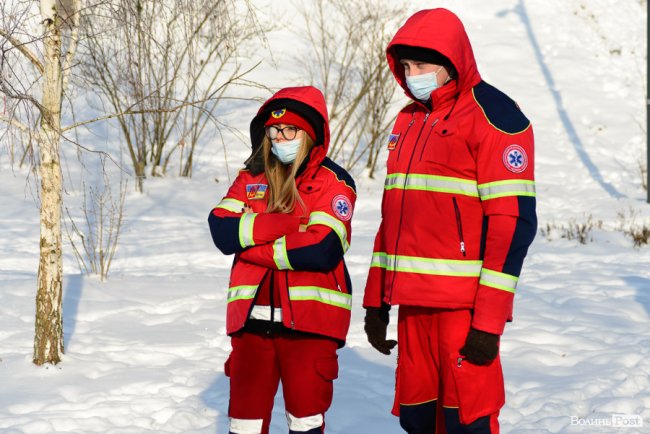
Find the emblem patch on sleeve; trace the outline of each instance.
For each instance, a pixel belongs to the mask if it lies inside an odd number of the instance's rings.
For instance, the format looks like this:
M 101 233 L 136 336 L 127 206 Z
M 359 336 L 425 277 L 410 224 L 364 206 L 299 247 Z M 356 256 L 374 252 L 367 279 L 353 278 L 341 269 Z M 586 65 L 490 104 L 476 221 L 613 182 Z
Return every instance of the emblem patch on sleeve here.
M 351 219 L 353 211 L 351 203 L 347 197 L 343 195 L 338 195 L 332 199 L 332 209 L 335 214 L 339 219 L 343 221 L 347 221 Z
M 503 162 L 506 168 L 510 171 L 516 173 L 522 173 L 527 168 L 528 162 L 528 158 L 526 153 L 522 146 L 516 144 L 512 144 L 506 148 L 503 154 Z
M 252 200 L 259 200 L 264 199 L 266 191 L 267 191 L 268 185 L 264 184 L 246 184 L 246 193 L 247 199 Z
M 390 151 L 394 150 L 396 148 L 400 134 L 390 134 L 389 136 L 387 149 Z

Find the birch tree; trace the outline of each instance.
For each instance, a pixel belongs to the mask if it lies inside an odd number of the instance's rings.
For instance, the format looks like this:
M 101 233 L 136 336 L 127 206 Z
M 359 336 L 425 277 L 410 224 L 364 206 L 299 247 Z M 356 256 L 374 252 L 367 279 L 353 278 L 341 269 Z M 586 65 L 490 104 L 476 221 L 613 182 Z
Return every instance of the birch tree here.
M 64 349 L 61 305 L 62 301 L 62 240 L 61 223 L 62 201 L 62 177 L 60 157 L 61 123 L 61 109 L 78 40 L 80 0 L 65 1 L 41 0 L 39 5 L 42 34 L 38 37 L 28 41 L 20 39 L 4 29 L 0 29 L 0 34 L 10 46 L 6 48 L 3 42 L 2 80 L 0 84 L 2 92 L 11 99 L 27 103 L 38 111 L 39 122 L 33 135 L 38 148 L 38 172 L 40 180 L 40 244 L 36 304 L 35 332 L 33 362 L 38 365 L 46 363 L 59 364 Z M 39 88 L 37 93 L 21 84 L 24 77 L 15 77 L 16 66 L 7 64 L 11 59 L 7 58 L 5 50 L 14 50 L 34 68 L 35 83 Z M 12 116 L 3 115 L 3 120 L 22 130 L 34 129 Z

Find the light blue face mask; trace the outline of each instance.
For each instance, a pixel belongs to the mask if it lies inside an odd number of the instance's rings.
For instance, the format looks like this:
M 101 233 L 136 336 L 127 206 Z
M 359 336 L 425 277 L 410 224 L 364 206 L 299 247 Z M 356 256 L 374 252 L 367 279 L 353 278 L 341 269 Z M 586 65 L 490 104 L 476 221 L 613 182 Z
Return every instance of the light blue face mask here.
M 423 102 L 428 101 L 432 92 L 440 87 L 437 81 L 437 75 L 443 68 L 442 66 L 438 71 L 412 76 L 406 76 L 406 82 L 407 86 L 413 95 L 419 100 Z
M 293 140 L 280 142 L 272 141 L 272 145 L 271 152 L 284 164 L 289 164 L 295 161 L 296 156 L 299 149 L 302 143 L 302 139 L 297 138 Z

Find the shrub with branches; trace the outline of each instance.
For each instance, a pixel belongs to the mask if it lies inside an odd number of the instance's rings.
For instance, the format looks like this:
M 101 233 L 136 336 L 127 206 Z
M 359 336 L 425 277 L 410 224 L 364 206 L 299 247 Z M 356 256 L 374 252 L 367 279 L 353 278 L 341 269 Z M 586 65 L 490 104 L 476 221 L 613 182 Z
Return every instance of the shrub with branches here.
M 397 110 L 393 103 L 397 87 L 385 58 L 385 49 L 400 23 L 404 20 L 407 8 L 402 2 L 383 2 L 376 0 L 362 0 L 351 2 L 344 0 L 318 0 L 313 8 L 301 10 L 306 24 L 308 41 L 312 58 L 306 63 L 311 82 L 323 90 L 328 106 L 333 135 L 331 139 L 329 155 L 340 162 L 349 170 L 364 161 L 370 177 L 373 177 L 378 155 L 394 121 Z
M 102 169 L 102 179 L 95 185 L 88 185 L 83 180 L 81 190 L 83 197 L 81 210 L 83 215 L 83 225 L 78 224 L 79 218 L 73 218 L 70 209 L 66 206 L 66 212 L 68 219 L 66 226 L 67 235 L 78 263 L 80 269 L 87 274 L 99 275 L 102 281 L 107 280 L 111 265 L 118 243 L 123 221 L 127 182 L 121 177 L 117 196 L 113 191 L 112 184 L 103 160 Z
M 247 0 L 242 3 L 234 0 L 109 0 L 97 6 L 93 14 L 86 17 L 82 23 L 86 43 L 83 49 L 82 76 L 87 87 L 99 93 L 115 115 L 131 161 L 136 179 L 136 189 L 141 192 L 146 175 L 159 176 L 166 174 L 173 154 L 177 151 L 180 155 L 179 172 L 181 176 L 191 176 L 195 150 L 210 121 L 217 129 L 223 126 L 215 116 L 216 109 L 226 97 L 225 93 L 232 85 L 253 85 L 245 77 L 256 65 L 244 66 L 239 60 L 239 52 L 247 43 L 263 37 L 253 9 Z

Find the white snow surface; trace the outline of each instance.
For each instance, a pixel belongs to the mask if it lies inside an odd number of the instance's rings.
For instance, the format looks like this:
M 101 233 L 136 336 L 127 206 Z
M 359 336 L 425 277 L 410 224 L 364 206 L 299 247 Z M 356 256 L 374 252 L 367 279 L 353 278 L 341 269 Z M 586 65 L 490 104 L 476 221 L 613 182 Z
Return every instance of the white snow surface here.
M 650 225 L 650 213 L 638 165 L 645 161 L 645 112 L 646 0 L 513 0 L 410 2 L 412 10 L 437 6 L 450 7 L 465 22 L 483 78 L 514 98 L 534 124 L 536 139 L 536 169 L 540 231 L 530 250 L 517 291 L 514 322 L 508 325 L 501 344 L 508 399 L 500 418 L 503 433 L 650 433 L 650 248 L 637 248 L 620 232 L 621 217 Z M 0 414 L 0 433 L 228 433 L 228 381 L 222 368 L 231 348 L 225 329 L 226 291 L 231 258 L 222 256 L 212 244 L 206 220 L 210 209 L 219 201 L 247 153 L 247 126 L 260 104 L 238 102 L 223 114 L 242 134 L 226 134 L 230 174 L 226 174 L 222 144 L 216 139 L 201 151 L 193 178 L 147 178 L 144 194 L 128 193 L 123 232 L 108 282 L 81 274 L 68 244 L 65 249 L 64 311 L 65 355 L 60 365 L 37 367 L 31 364 L 39 232 L 38 213 L 32 179 L 25 170 L 10 167 L 5 149 L 0 155 Z M 374 180 L 357 170 L 358 199 L 353 222 L 353 239 L 346 258 L 354 286 L 352 321 L 346 346 L 339 351 L 340 370 L 332 406 L 326 417 L 328 434 L 401 433 L 397 419 L 389 414 L 393 396 L 395 355 L 383 356 L 370 347 L 363 331 L 362 296 L 379 215 L 384 168 Z M 296 14 L 291 3 L 272 0 L 259 3 L 259 12 L 274 23 L 267 36 L 275 62 L 265 62 L 253 77 L 274 88 L 309 82 L 295 70 L 295 51 L 302 49 L 284 21 Z M 114 127 L 101 127 L 80 133 L 80 140 L 99 146 L 120 141 Z M 586 244 L 562 237 L 564 227 L 594 222 Z M 287 432 L 281 393 L 276 398 L 271 433 Z M 616 414 L 642 417 L 643 427 L 619 427 L 606 424 Z M 68 178 L 65 201 L 69 209 L 78 210 L 80 191 Z M 78 176 L 75 150 L 66 145 L 66 176 Z M 396 335 L 394 308 L 389 334 Z M 270 95 L 259 90 L 249 90 L 262 99 Z

